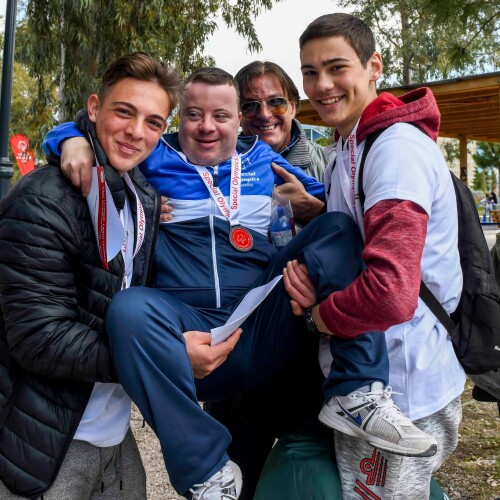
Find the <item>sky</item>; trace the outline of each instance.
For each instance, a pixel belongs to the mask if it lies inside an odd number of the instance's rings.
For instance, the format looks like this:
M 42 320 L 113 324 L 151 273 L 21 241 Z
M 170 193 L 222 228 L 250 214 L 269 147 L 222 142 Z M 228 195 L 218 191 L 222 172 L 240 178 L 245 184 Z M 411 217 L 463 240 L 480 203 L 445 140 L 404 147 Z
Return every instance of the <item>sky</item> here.
M 302 87 L 302 78 L 300 70 L 298 39 L 309 23 L 321 15 L 334 12 L 340 10 L 334 0 L 284 0 L 273 5 L 272 10 L 266 12 L 257 17 L 254 24 L 260 41 L 263 48 L 261 52 L 250 54 L 247 50 L 245 41 L 234 32 L 225 28 L 223 22 L 219 23 L 219 29 L 205 46 L 205 52 L 214 57 L 217 65 L 234 75 L 243 66 L 255 60 L 270 60 L 280 65 L 290 76 L 299 90 L 301 97 L 305 97 Z
M 274 4 L 272 9 L 260 15 L 255 21 L 256 30 L 263 49 L 260 53 L 249 54 L 244 39 L 231 30 L 227 29 L 222 21 L 218 22 L 219 29 L 206 45 L 205 52 L 213 57 L 217 65 L 234 75 L 244 65 L 258 59 L 272 61 L 280 65 L 291 77 L 303 97 L 302 82 L 299 57 L 298 40 L 301 34 L 310 22 L 321 15 L 339 10 L 334 0 L 284 0 Z M 6 7 L 6 0 L 0 0 L 0 13 L 5 19 Z

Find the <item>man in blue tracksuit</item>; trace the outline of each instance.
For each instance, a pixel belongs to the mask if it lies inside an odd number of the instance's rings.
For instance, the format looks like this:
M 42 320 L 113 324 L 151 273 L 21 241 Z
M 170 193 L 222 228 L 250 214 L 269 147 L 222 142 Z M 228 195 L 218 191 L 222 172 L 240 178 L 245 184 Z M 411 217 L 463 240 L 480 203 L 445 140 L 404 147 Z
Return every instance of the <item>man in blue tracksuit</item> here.
M 309 196 L 323 197 L 323 185 L 287 163 L 268 146 L 254 138 L 237 138 L 239 117 L 237 85 L 229 74 L 215 68 L 205 68 L 188 77 L 182 100 L 179 133 L 166 135 L 141 169 L 162 195 L 168 196 L 175 213 L 174 222 L 160 225 L 150 288 L 136 287 L 118 295 L 109 309 L 106 324 L 119 379 L 159 438 L 170 479 L 176 490 L 196 498 L 222 498 L 225 493 L 237 498 L 242 488 L 238 466 L 229 461 L 226 451 L 231 437 L 223 426 L 200 408 L 198 401 L 216 401 L 266 383 L 272 376 L 288 368 L 287 364 L 301 353 L 311 353 L 311 364 L 316 362 L 318 335 L 307 332 L 303 320 L 292 313 L 289 298 L 281 281 L 258 308 L 229 339 L 217 345 L 210 345 L 210 329 L 226 322 L 246 291 L 268 282 L 283 271 L 288 262 L 297 259 L 306 264 L 319 300 L 344 287 L 362 271 L 360 235 L 350 217 L 334 213 L 324 215 L 312 222 L 278 254 L 267 238 L 273 184 L 282 182 L 268 166 L 274 162 L 296 175 L 303 184 Z M 332 338 L 336 355 L 332 373 L 337 394 L 347 394 L 361 386 L 377 381 L 387 384 L 388 365 L 384 335 L 369 332 L 353 340 Z M 77 134 L 70 123 L 54 131 L 47 140 L 46 148 L 58 153 L 58 143 Z M 118 144 L 126 152 L 128 144 Z

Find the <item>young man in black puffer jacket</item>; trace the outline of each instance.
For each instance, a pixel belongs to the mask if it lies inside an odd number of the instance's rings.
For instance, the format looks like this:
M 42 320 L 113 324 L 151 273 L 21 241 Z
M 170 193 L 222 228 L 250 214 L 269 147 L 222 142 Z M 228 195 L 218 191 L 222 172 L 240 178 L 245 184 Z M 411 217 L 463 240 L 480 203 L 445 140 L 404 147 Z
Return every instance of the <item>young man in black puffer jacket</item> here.
M 114 60 L 104 74 L 101 92 L 88 98 L 88 116 L 82 116 L 78 124 L 94 148 L 97 166 L 94 184 L 99 188 L 86 199 L 62 174 L 59 167 L 49 165 L 31 173 L 21 180 L 0 203 L 0 479 L 0 499 L 22 497 L 51 499 L 90 498 L 146 499 L 145 475 L 136 443 L 130 430 L 130 399 L 117 381 L 103 322 L 111 297 L 125 287 L 147 284 L 159 220 L 160 198 L 135 166 L 150 154 L 166 128 L 166 121 L 177 100 L 179 80 L 176 74 L 144 53 L 136 53 Z

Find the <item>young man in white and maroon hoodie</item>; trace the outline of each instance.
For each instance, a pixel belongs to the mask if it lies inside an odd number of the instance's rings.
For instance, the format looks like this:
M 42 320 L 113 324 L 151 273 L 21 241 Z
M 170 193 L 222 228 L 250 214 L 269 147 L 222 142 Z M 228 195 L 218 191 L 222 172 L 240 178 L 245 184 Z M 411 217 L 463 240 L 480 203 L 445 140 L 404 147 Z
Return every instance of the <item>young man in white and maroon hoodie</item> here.
M 345 289 L 331 294 L 327 299 L 313 306 L 309 314 L 320 332 L 349 339 L 369 330 L 385 331 L 390 363 L 390 382 L 396 404 L 420 429 L 436 438 L 439 450 L 434 457 L 408 458 L 376 450 L 348 434 L 356 435 L 357 426 L 348 418 L 366 398 L 361 391 L 347 397 L 333 397 L 325 403 L 320 416 L 322 423 L 344 432 L 335 432 L 336 456 L 341 477 L 343 498 L 397 498 L 428 499 L 430 478 L 456 447 L 461 412 L 460 395 L 464 388 L 465 375 L 454 353 L 451 341 L 445 329 L 419 298 L 420 281 L 425 282 L 448 312 L 452 312 L 459 302 L 462 286 L 462 277 L 457 246 L 457 220 L 455 195 L 446 163 L 435 141 L 438 134 L 440 114 L 430 89 L 421 88 L 398 98 L 386 93 L 377 96 L 375 84 L 382 74 L 382 61 L 370 29 L 362 20 L 350 15 L 337 13 L 319 17 L 308 26 L 300 38 L 300 52 L 304 91 L 325 123 L 336 128 L 337 143 L 336 156 L 325 172 L 328 210 L 346 212 L 356 221 L 364 237 L 365 244 L 363 256 L 367 269 Z M 359 168 L 366 137 L 379 130 L 384 130 L 370 149 L 364 167 L 363 188 L 366 197 L 362 208 L 359 198 Z M 298 276 L 291 276 L 288 282 L 289 291 L 298 294 L 292 283 Z M 298 300 L 297 313 L 301 313 L 308 304 L 304 297 L 304 303 Z M 372 387 L 366 390 L 372 398 Z

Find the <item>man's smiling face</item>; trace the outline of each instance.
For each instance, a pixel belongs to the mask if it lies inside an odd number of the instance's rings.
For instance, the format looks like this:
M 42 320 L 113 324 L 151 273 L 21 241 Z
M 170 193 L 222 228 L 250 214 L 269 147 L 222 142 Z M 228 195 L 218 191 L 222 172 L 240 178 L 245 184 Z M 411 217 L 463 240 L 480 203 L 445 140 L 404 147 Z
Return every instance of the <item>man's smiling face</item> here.
M 291 135 L 292 121 L 296 113 L 296 106 L 294 102 L 290 102 L 277 76 L 270 74 L 266 74 L 253 79 L 248 86 L 242 88 L 241 102 L 261 101 L 261 108 L 259 114 L 254 118 L 250 119 L 243 117 L 241 124 L 244 135 L 258 135 L 260 140 L 264 141 L 272 147 L 274 151 L 279 153 L 291 142 Z M 274 97 L 284 97 L 289 101 L 287 110 L 281 115 L 272 113 L 268 108 L 265 101 Z
M 337 128 L 341 136 L 345 139 L 353 129 L 365 108 L 377 96 L 376 92 L 375 83 L 382 73 L 382 62 L 379 54 L 375 52 L 364 67 L 355 51 L 342 36 L 316 38 L 306 42 L 300 53 L 304 90 L 312 105 L 326 124 Z
M 195 81 L 187 84 L 183 93 L 180 111 L 180 119 L 178 139 L 181 150 L 192 164 L 203 166 L 214 166 L 230 158 L 236 147 L 239 124 L 241 117 L 239 110 L 237 93 L 235 88 L 227 84 L 215 85 Z

